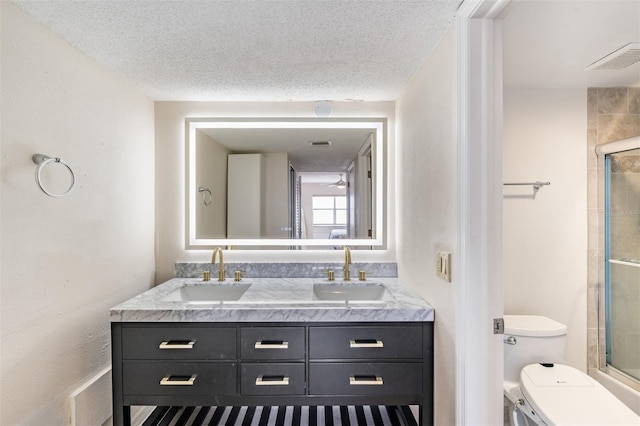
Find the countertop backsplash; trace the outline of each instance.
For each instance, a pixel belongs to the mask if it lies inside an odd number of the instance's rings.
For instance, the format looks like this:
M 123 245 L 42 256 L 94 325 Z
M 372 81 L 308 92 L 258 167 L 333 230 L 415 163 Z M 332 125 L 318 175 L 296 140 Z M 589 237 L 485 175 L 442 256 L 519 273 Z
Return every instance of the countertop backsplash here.
M 224 263 L 226 277 L 233 277 L 235 271 L 243 271 L 243 278 L 324 278 L 323 272 L 331 269 L 335 271 L 337 281 L 342 277 L 342 264 L 338 262 L 329 262 L 325 263 Z M 350 265 L 352 280 L 358 278 L 358 271 L 363 270 L 367 272 L 367 277 L 397 278 L 397 263 L 392 262 L 359 263 L 355 262 Z M 203 263 L 175 263 L 175 278 L 201 278 L 204 271 L 211 271 L 214 277 L 219 264 Z

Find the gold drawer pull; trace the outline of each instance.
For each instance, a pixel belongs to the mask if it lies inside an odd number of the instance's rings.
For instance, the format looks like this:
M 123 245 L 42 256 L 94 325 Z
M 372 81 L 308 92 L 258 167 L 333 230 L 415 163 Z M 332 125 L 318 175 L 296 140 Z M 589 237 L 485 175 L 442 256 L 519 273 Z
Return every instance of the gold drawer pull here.
M 263 340 L 255 343 L 254 348 L 257 349 L 288 349 L 288 343 L 287 341 L 277 340 Z
M 384 347 L 383 341 L 375 339 L 353 339 L 351 340 L 350 341 L 350 348 L 380 348 Z
M 195 382 L 196 375 L 186 376 L 173 376 L 169 375 L 162 378 L 159 385 L 166 386 L 193 386 Z
M 160 342 L 159 349 L 193 349 L 196 342 L 196 340 L 169 340 L 167 341 Z
M 378 376 L 349 376 L 349 385 L 383 385 L 383 378 Z
M 256 378 L 255 382 L 256 386 L 289 386 L 289 377 L 284 376 L 280 376 L 260 376 Z

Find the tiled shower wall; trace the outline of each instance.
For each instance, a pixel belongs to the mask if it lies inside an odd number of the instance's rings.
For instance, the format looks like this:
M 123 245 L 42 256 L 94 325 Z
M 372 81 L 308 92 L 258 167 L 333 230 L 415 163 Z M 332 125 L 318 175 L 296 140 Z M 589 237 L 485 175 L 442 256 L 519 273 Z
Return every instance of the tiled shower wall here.
M 602 202 L 604 198 L 603 193 L 604 159 L 595 155 L 595 146 L 597 145 L 640 135 L 640 88 L 588 88 L 587 118 L 588 122 L 587 140 L 588 156 L 588 224 L 589 228 L 588 249 L 588 307 L 587 311 L 588 327 L 587 335 L 588 341 L 588 355 L 587 359 L 589 374 L 594 376 L 597 369 L 605 367 L 604 309 L 597 309 L 604 306 L 604 220 L 602 220 L 604 213 Z M 631 179 L 638 179 L 639 174 L 633 172 L 634 167 L 620 168 L 620 174 L 628 174 Z M 619 303 L 628 303 L 628 295 L 618 297 Z M 631 337 L 638 343 L 640 336 L 626 336 L 626 342 Z M 636 292 L 633 297 L 640 298 L 640 293 Z M 636 273 L 629 280 L 637 280 Z M 636 301 L 636 307 L 640 301 Z

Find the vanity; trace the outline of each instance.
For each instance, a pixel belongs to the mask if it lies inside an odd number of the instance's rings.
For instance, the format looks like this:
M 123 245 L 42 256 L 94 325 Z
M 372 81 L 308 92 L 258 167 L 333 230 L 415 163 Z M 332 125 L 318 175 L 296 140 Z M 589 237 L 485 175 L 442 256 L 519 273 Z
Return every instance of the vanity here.
M 260 406 L 393 405 L 419 405 L 419 423 L 425 425 L 433 424 L 433 309 L 417 295 L 403 286 L 396 278 L 373 278 L 367 281 L 346 283 L 307 278 L 252 278 L 236 282 L 232 279 L 221 285 L 214 281 L 206 282 L 193 278 L 175 278 L 111 309 L 113 381 L 113 421 L 115 425 L 130 425 L 130 407 L 135 405 L 182 406 Z

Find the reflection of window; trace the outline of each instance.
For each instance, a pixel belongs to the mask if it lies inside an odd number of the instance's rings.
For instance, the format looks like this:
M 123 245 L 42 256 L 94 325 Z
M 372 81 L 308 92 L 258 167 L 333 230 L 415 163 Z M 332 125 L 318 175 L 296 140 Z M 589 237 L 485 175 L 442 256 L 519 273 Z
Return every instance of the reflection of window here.
M 346 225 L 347 214 L 346 211 L 346 196 L 313 196 L 312 202 L 313 214 L 313 225 Z

